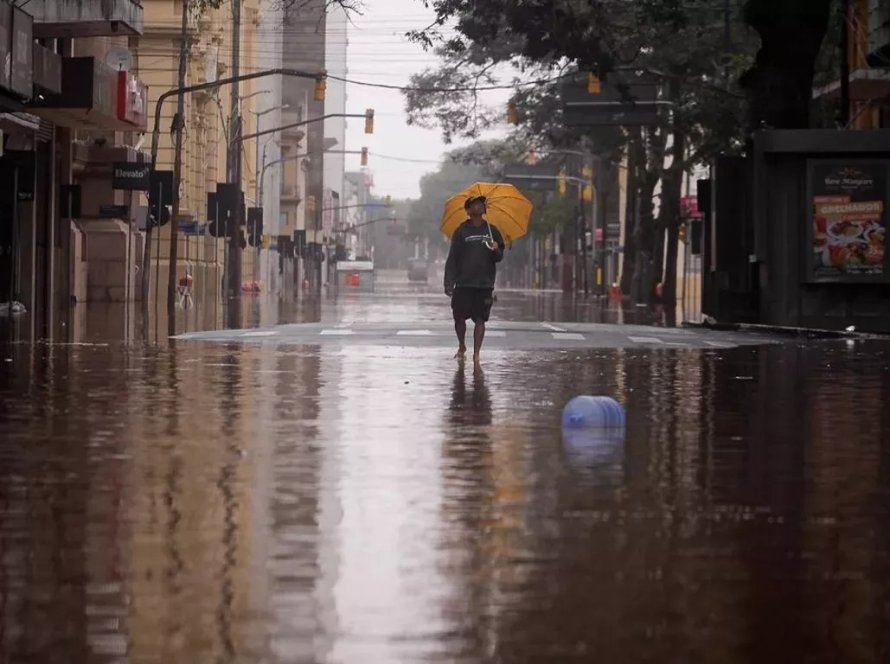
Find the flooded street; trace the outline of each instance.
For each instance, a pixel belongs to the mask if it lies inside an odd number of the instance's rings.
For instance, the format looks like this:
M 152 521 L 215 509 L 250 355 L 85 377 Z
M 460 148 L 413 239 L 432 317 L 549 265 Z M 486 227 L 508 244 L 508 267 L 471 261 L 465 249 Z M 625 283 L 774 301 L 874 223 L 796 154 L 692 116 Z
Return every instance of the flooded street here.
M 887 662 L 890 650 L 890 342 L 780 338 L 769 344 L 686 347 L 645 343 L 510 349 L 510 328 L 484 355 L 483 373 L 454 363 L 452 343 L 321 341 L 283 344 L 182 340 L 150 346 L 97 340 L 79 345 L 18 343 L 0 347 L 0 662 L 269 663 L 318 662 Z M 355 324 L 448 322 L 447 299 L 406 285 L 325 303 L 301 319 L 279 312 L 255 324 L 318 322 L 337 330 Z M 612 395 L 628 410 L 626 436 L 563 441 L 559 417 L 566 401 L 579 394 Z M 564 303 L 559 296 L 503 294 L 493 321 L 618 322 L 615 314 Z

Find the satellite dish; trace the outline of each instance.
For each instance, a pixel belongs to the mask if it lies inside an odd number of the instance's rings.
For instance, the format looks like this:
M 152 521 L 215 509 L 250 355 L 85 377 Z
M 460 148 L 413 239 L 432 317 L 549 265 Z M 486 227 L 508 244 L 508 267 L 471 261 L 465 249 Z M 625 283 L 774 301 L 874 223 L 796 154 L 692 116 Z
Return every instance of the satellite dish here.
M 116 47 L 109 49 L 104 63 L 116 71 L 131 71 L 133 68 L 133 58 L 132 54 L 128 49 L 120 47 Z

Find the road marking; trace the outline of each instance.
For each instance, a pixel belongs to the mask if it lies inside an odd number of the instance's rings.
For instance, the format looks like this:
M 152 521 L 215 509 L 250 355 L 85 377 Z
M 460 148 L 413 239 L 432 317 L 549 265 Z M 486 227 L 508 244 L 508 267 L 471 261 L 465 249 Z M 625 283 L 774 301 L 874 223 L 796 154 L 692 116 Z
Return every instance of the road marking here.
M 257 331 L 247 332 L 240 335 L 243 337 L 268 337 L 275 336 L 279 333 L 277 331 L 269 330 L 259 330 Z
M 564 333 L 568 331 L 564 328 L 544 322 L 541 322 L 542 326 L 549 330 L 553 331 L 551 332 Z
M 688 343 L 676 342 L 667 342 L 667 344 L 665 345 L 676 347 L 682 347 L 686 348 L 690 347 Z
M 653 337 L 642 337 L 630 336 L 628 337 L 633 343 L 648 344 L 664 344 L 663 340 Z
M 396 332 L 396 336 L 434 336 L 434 332 L 430 330 L 427 330 L 400 330 Z
M 350 329 L 325 329 L 320 331 L 320 336 L 349 336 L 354 334 L 354 331 Z
M 705 341 L 706 345 L 716 348 L 720 348 L 725 349 L 733 348 L 737 347 L 733 344 L 723 342 Z
M 585 339 L 584 335 L 577 333 L 565 333 L 553 332 L 552 336 L 555 340 L 568 341 L 584 341 Z

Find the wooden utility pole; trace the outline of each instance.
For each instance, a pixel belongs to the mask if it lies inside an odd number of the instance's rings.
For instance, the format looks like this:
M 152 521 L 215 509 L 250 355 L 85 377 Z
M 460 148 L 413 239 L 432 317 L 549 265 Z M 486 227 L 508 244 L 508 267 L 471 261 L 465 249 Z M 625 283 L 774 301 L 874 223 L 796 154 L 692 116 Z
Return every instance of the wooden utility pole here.
M 232 0 L 233 7 L 232 52 L 232 76 L 230 124 L 229 135 L 230 142 L 227 154 L 227 168 L 229 182 L 236 185 L 235 209 L 231 221 L 233 227 L 229 227 L 229 250 L 225 268 L 227 275 L 227 291 L 226 296 L 230 301 L 230 313 L 237 317 L 237 311 L 241 309 L 236 305 L 241 289 L 242 248 L 240 243 L 242 218 L 241 200 L 242 124 L 240 110 L 240 56 L 241 0 Z
M 177 108 L 174 120 L 174 163 L 173 170 L 172 213 L 170 223 L 170 248 L 167 293 L 168 335 L 172 336 L 176 334 L 175 310 L 177 279 L 178 245 L 178 220 L 180 209 L 180 196 L 181 186 L 184 118 L 184 90 L 189 56 L 188 17 L 190 5 L 189 0 L 182 0 L 182 9 L 178 79 Z
M 840 74 L 840 111 L 839 118 L 841 127 L 846 129 L 850 122 L 850 68 L 850 0 L 841 0 L 840 49 L 841 53 Z

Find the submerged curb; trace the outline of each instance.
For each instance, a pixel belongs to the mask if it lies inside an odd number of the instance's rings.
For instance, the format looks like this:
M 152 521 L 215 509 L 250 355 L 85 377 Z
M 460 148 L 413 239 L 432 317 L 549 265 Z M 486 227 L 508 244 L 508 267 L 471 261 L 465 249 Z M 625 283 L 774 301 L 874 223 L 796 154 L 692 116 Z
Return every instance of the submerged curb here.
M 700 323 L 692 321 L 684 321 L 680 326 L 684 328 L 730 332 L 745 332 L 798 338 L 815 339 L 865 339 L 890 340 L 890 333 L 864 332 L 848 332 L 844 330 L 835 330 L 816 328 L 781 326 L 747 323 Z

